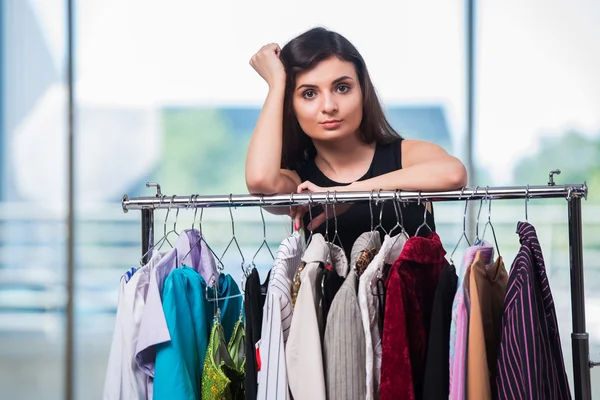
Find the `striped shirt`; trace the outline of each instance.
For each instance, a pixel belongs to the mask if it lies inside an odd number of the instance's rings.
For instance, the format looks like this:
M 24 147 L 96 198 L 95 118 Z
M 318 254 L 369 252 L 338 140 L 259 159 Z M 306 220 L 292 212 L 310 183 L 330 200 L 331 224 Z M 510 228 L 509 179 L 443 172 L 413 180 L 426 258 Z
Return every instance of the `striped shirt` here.
M 257 399 L 288 399 L 288 382 L 284 349 L 288 338 L 292 320 L 293 309 L 291 295 L 292 283 L 301 261 L 301 248 L 299 232 L 294 232 L 291 236 L 283 240 L 276 254 L 273 267 L 271 271 L 266 301 L 264 307 L 259 350 L 261 365 L 258 375 L 258 392 Z
M 501 399 L 570 399 L 571 395 L 565 369 L 555 309 L 547 277 L 541 249 L 534 226 L 526 222 L 518 222 L 517 231 L 520 238 L 521 247 L 511 268 L 504 303 L 504 313 L 502 321 L 502 333 L 498 360 L 497 397 Z

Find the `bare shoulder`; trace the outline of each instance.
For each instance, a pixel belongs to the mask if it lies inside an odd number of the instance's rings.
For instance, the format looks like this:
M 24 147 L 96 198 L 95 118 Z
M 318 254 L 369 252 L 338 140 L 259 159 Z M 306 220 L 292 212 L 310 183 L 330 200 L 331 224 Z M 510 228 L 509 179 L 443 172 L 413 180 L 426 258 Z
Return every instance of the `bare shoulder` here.
M 404 167 L 432 160 L 433 159 L 438 159 L 448 157 L 452 157 L 440 146 L 431 142 L 420 140 L 410 139 L 406 139 L 401 142 L 402 163 Z

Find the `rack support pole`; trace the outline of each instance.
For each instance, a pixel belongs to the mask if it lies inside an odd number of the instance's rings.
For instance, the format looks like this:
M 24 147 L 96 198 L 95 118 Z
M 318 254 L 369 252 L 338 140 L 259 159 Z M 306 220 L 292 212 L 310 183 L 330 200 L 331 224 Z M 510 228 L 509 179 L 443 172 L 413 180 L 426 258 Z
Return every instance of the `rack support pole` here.
M 141 219 L 142 249 L 142 253 L 143 257 L 142 262 L 144 265 L 150 260 L 151 256 L 149 250 L 151 245 L 152 246 L 154 242 L 154 209 L 144 209 L 140 212 L 142 213 Z
M 571 302 L 572 308 L 572 349 L 575 397 L 576 400 L 587 400 L 591 399 L 591 383 L 589 357 L 589 335 L 586 331 L 585 312 L 585 300 L 583 258 L 582 228 L 581 215 L 581 197 L 577 196 L 573 196 L 568 199 L 569 248 L 570 264 Z

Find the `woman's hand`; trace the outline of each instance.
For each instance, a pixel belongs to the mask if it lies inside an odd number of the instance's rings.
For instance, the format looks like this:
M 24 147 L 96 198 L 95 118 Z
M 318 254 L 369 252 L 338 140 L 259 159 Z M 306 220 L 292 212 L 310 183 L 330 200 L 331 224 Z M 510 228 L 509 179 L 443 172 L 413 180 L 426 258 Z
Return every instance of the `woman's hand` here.
M 280 84 L 285 85 L 286 73 L 283 64 L 279 58 L 281 50 L 278 44 L 272 43 L 262 47 L 250 60 L 250 64 L 267 83 L 271 87 Z
M 329 204 L 324 212 L 316 216 L 313 215 L 312 220 L 307 227 L 308 230 L 314 230 L 324 222 L 328 218 L 330 219 L 347 211 L 352 206 L 349 204 Z M 324 193 L 328 191 L 330 192 L 330 199 L 335 203 L 335 198 L 333 193 L 343 191 L 348 188 L 344 186 L 324 188 L 316 185 L 309 181 L 305 181 L 297 187 L 297 193 Z M 300 227 L 301 225 L 302 219 L 308 208 L 307 206 L 298 206 L 295 211 L 293 209 L 294 227 Z

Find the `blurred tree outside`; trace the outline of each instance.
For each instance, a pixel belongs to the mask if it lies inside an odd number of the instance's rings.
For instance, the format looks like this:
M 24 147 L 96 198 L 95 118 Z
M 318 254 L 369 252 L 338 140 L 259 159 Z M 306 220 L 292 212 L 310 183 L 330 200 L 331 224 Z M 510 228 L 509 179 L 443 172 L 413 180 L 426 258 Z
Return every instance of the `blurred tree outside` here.
M 163 157 L 156 179 L 164 184 L 164 193 L 186 195 L 194 193 L 201 194 L 246 193 L 244 172 L 245 164 L 245 156 L 250 136 L 237 135 L 218 109 L 212 108 L 195 108 L 193 109 L 165 109 L 164 114 L 164 146 Z
M 555 176 L 555 180 L 558 184 L 581 183 L 585 181 L 590 188 L 600 187 L 600 135 L 589 137 L 577 131 L 569 131 L 558 137 L 544 137 L 540 142 L 538 150 L 520 161 L 515 168 L 513 174 L 513 185 L 524 185 L 539 182 L 544 176 L 546 180 L 550 170 L 560 169 L 562 174 Z M 589 190 L 588 201 L 595 204 L 600 203 L 600 198 L 594 190 Z

